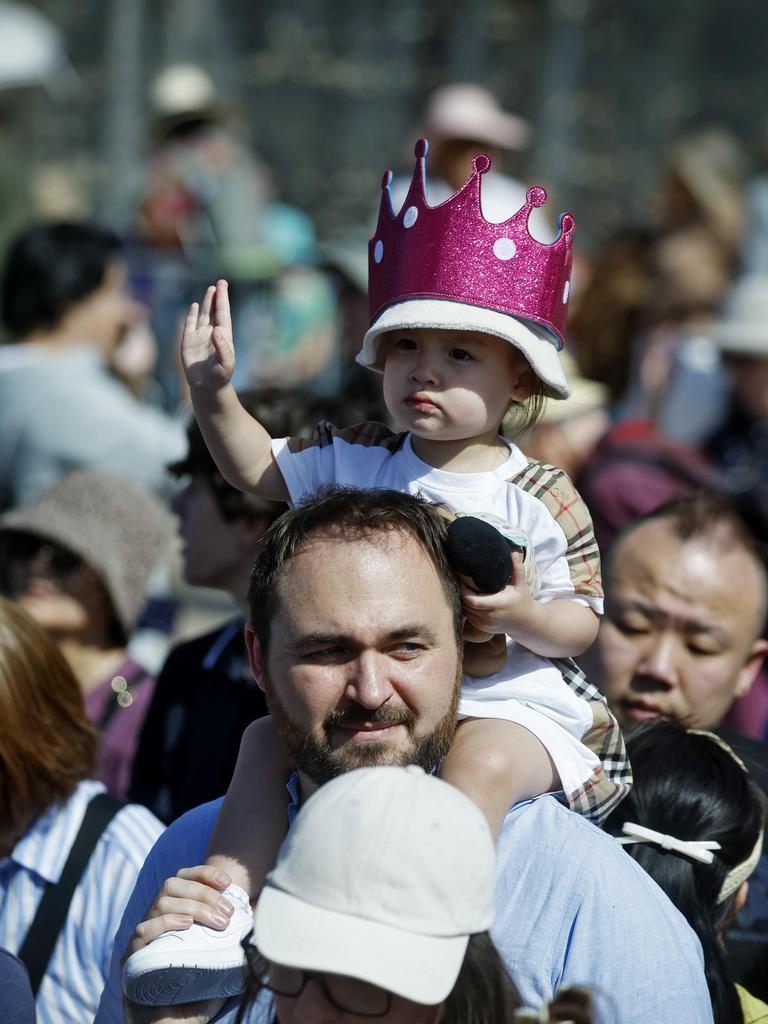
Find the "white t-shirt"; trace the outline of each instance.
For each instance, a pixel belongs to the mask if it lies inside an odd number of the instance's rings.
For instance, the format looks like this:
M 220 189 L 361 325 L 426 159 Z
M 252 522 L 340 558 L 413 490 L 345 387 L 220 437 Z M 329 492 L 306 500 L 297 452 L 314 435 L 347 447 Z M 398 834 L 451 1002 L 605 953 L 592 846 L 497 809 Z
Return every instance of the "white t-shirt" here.
M 381 423 L 362 423 L 342 430 L 325 423 L 318 425 L 313 439 L 291 438 L 273 439 L 273 452 L 293 503 L 331 483 L 362 488 L 386 488 L 421 496 L 467 514 L 494 516 L 529 535 L 542 582 L 537 600 L 570 599 L 602 612 L 599 556 L 588 512 L 564 472 L 530 461 L 509 441 L 509 458 L 497 469 L 481 473 L 451 473 L 428 466 L 413 451 L 410 433 L 394 434 Z M 558 669 L 547 659 L 534 654 L 508 638 L 505 668 L 490 677 L 463 676 L 460 713 L 466 717 L 507 719 L 523 725 L 535 733 L 553 757 L 566 793 L 577 789 L 600 761 L 578 741 L 594 723 L 588 702 L 569 687 Z

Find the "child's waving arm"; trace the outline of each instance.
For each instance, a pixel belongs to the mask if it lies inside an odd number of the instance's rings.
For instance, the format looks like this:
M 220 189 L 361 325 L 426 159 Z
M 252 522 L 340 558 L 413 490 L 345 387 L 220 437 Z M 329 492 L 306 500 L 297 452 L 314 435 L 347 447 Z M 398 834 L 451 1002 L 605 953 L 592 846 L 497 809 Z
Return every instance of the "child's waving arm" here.
M 181 359 L 195 414 L 206 444 L 221 473 L 234 488 L 276 501 L 288 501 L 288 490 L 272 454 L 271 437 L 261 425 L 247 413 L 240 403 L 231 383 L 235 358 L 227 281 L 221 280 L 207 289 L 202 304 L 192 303 L 184 325 L 181 349 Z

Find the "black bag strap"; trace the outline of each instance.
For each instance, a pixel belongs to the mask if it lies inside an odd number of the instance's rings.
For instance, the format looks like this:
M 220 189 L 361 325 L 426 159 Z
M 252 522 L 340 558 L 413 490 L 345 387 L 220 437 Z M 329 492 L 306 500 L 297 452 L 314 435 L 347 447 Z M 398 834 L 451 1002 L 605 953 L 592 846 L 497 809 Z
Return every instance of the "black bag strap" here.
M 99 793 L 90 801 L 58 882 L 48 883 L 18 955 L 27 968 L 32 989 L 36 994 L 46 970 L 66 917 L 74 892 L 98 840 L 113 817 L 126 804 L 106 793 Z

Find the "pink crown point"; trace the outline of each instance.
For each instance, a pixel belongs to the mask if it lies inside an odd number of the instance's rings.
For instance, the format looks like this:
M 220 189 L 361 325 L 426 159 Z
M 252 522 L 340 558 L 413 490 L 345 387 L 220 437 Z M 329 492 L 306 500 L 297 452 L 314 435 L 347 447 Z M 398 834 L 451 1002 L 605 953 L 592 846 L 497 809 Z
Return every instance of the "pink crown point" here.
M 477 175 L 481 175 L 487 172 L 491 166 L 491 160 L 489 156 L 485 154 L 480 154 L 473 158 L 472 164 L 474 173 Z
M 542 186 L 534 186 L 528 189 L 526 196 L 527 206 L 538 208 L 544 206 L 547 200 L 547 192 Z
M 369 243 L 369 296 L 371 323 L 391 304 L 412 299 L 429 299 L 459 302 L 530 320 L 552 331 L 554 343 L 561 347 L 564 338 L 572 258 L 573 216 L 564 213 L 560 218 L 558 235 L 552 243 L 541 243 L 529 233 L 528 220 L 532 209 L 543 206 L 548 198 L 545 189 L 537 185 L 528 190 L 524 206 L 502 223 L 488 222 L 481 212 L 481 178 L 491 168 L 490 158 L 482 153 L 473 159 L 473 172 L 463 187 L 444 202 L 432 208 L 426 202 L 425 177 L 426 140 L 420 139 L 415 146 L 416 164 L 406 198 L 397 216 L 393 213 L 389 197 L 390 171 L 382 179 L 382 199 L 377 227 Z

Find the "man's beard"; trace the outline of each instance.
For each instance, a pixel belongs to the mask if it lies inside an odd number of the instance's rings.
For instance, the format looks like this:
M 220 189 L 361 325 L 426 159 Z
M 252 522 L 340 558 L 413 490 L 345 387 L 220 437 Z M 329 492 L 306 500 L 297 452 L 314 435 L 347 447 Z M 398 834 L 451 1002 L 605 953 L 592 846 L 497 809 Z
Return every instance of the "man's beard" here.
M 319 786 L 346 772 L 362 767 L 418 765 L 428 772 L 434 771 L 448 751 L 455 733 L 460 692 L 460 669 L 453 689 L 448 711 L 429 734 L 419 737 L 414 734 L 418 723 L 416 714 L 408 707 L 395 708 L 385 704 L 374 710 L 369 711 L 357 705 L 344 709 L 335 709 L 326 716 L 317 736 L 303 732 L 294 724 L 278 697 L 270 679 L 265 674 L 263 678 L 268 708 L 288 752 L 298 769 Z M 351 728 L 378 723 L 392 723 L 404 726 L 411 740 L 410 744 L 393 749 L 384 742 L 369 741 L 357 742 L 351 740 L 334 749 L 329 740 L 332 729 L 341 726 Z

